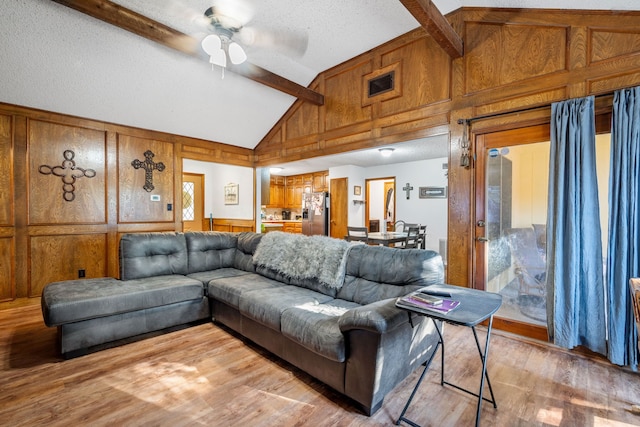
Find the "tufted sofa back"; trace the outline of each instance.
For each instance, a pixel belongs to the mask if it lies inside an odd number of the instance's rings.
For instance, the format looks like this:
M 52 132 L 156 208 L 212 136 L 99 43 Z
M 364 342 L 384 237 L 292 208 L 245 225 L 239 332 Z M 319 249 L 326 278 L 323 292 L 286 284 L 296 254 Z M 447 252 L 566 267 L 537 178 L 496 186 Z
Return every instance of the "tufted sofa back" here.
M 199 272 L 213 270 L 221 268 L 233 267 L 238 239 L 236 235 L 231 233 L 215 232 L 185 232 L 188 255 L 188 269 L 189 274 Z
M 187 248 L 184 233 L 137 233 L 133 234 L 124 234 L 121 238 L 119 248 L 120 280 L 129 280 L 155 276 L 177 274 L 184 275 L 188 274 Z
M 253 256 L 260 241 L 264 234 L 262 234 L 251 232 L 242 232 L 238 234 L 237 247 L 234 260 L 234 267 L 238 269 L 250 272 L 256 272 L 253 262 Z
M 444 269 L 441 256 L 434 251 L 417 249 L 397 249 L 379 246 L 357 245 L 351 249 L 348 255 L 345 281 L 337 296 L 339 298 L 355 302 L 363 305 L 384 299 L 402 296 L 421 287 L 444 282 Z

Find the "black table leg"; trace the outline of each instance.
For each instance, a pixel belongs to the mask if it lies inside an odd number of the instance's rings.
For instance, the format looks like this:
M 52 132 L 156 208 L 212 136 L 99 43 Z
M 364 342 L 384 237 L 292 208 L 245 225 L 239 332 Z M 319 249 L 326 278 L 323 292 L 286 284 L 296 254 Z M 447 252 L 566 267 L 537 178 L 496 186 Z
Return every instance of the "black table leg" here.
M 472 328 L 477 347 L 482 361 L 482 373 L 478 398 L 479 396 L 476 417 L 476 427 L 478 427 L 480 418 L 483 391 L 485 377 L 487 382 L 491 396 L 491 402 L 497 410 L 497 406 L 493 392 L 486 368 L 489 348 L 493 317 L 493 314 L 489 319 L 489 323 L 487 331 L 484 353 L 481 350 L 476 331 L 475 326 Z
M 420 427 L 420 426 L 407 418 L 404 417 L 404 416 L 414 397 L 431 363 L 437 352 L 439 346 L 442 346 L 442 355 L 444 358 L 444 342 L 442 338 L 442 335 L 434 319 L 432 319 L 438 332 L 440 339 L 436 346 L 436 347 L 427 362 L 425 362 L 423 371 L 408 400 L 395 425 L 400 425 L 401 421 L 403 421 L 414 427 Z M 443 375 L 443 369 L 442 367 L 441 375 Z M 442 376 L 441 379 L 442 382 Z

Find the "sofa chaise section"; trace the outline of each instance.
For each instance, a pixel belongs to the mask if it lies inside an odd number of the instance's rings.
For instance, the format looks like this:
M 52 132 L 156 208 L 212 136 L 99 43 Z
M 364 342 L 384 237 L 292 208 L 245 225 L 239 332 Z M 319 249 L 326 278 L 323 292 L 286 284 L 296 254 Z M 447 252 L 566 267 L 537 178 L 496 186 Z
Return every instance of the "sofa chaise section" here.
M 75 280 L 51 283 L 45 287 L 41 300 L 43 317 L 46 325 L 59 327 L 60 352 L 66 357 L 74 357 L 85 353 L 95 346 L 130 337 L 208 318 L 210 312 L 202 281 L 187 277 L 187 256 L 185 236 L 181 233 L 142 233 L 123 235 L 120 242 L 120 268 L 121 280 L 106 278 Z

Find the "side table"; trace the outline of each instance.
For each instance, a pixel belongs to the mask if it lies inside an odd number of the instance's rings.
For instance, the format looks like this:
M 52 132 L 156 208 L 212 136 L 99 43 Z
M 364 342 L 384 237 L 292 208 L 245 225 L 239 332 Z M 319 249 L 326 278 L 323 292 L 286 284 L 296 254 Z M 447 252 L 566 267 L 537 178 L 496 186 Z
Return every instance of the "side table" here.
M 424 309 L 403 306 L 396 304 L 397 307 L 406 310 L 411 319 L 411 313 L 426 316 L 432 319 L 439 337 L 439 341 L 436 348 L 427 362 L 421 375 L 396 423 L 397 426 L 403 421 L 415 427 L 420 426 L 404 416 L 414 397 L 436 353 L 439 345 L 441 349 L 441 385 L 446 384 L 477 397 L 478 401 L 475 426 L 479 427 L 482 400 L 489 402 L 497 409 L 494 395 L 486 368 L 494 313 L 499 309 L 502 303 L 502 296 L 498 294 L 450 285 L 434 285 L 424 288 L 425 292 L 445 294 L 444 298 L 455 300 L 460 302 L 458 307 L 446 314 Z M 445 350 L 445 343 L 441 328 L 438 324 L 437 320 L 455 325 L 468 327 L 472 329 L 476 344 L 482 364 L 482 369 L 479 392 L 475 393 L 444 380 Z M 475 326 L 489 318 L 484 351 L 481 348 Z M 491 395 L 491 401 L 483 396 L 485 378 Z

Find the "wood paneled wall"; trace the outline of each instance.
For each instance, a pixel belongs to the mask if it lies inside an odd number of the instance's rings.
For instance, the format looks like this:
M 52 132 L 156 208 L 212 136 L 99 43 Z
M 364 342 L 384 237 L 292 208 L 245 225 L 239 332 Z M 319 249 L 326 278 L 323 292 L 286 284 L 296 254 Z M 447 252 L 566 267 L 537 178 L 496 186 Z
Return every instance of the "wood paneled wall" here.
M 252 167 L 253 155 L 251 150 L 228 145 L 105 123 L 20 107 L 0 104 L 0 231 L 0 302 L 39 296 L 47 283 L 78 278 L 81 269 L 86 277 L 118 276 L 118 244 L 120 235 L 128 232 L 181 231 L 181 187 L 182 159 L 186 158 Z M 153 190 L 145 189 L 145 169 L 132 166 L 134 160 L 146 161 L 145 151 L 153 152 L 152 162 L 165 165 L 152 171 Z M 241 226 L 252 223 L 252 219 L 241 220 Z M 151 195 L 159 197 L 159 201 L 151 201 Z
M 464 42 L 464 57 L 453 60 L 420 28 L 318 75 L 311 87 L 325 95 L 325 106 L 317 106 L 296 102 L 256 148 L 256 166 L 266 166 L 275 162 L 289 161 L 389 144 L 439 134 L 448 134 L 450 138 L 448 259 L 448 282 L 468 286 L 472 283 L 474 183 L 472 170 L 460 166 L 462 127 L 458 119 L 474 119 L 470 136 L 473 144 L 474 135 L 491 130 L 515 128 L 548 121 L 548 111 L 534 111 L 478 120 L 482 117 L 549 105 L 553 102 L 581 96 L 605 94 L 616 89 L 640 85 L 640 12 L 577 11 L 463 8 L 447 17 Z M 381 96 L 363 100 L 363 90 L 368 75 L 374 75 L 389 66 L 396 68 L 395 96 Z

